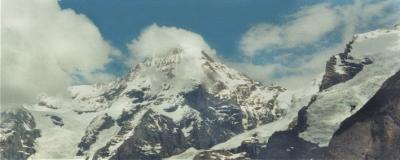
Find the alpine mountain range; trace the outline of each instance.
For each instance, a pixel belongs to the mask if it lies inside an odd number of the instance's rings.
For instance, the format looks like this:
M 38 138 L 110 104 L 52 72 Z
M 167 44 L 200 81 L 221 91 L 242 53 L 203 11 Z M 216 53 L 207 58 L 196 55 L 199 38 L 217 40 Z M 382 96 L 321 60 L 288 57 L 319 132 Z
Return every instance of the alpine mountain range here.
M 400 155 L 400 25 L 390 29 L 380 29 L 355 35 L 343 49 L 343 53 L 334 53 L 326 62 L 325 72 L 305 86 L 296 90 L 291 90 L 279 85 L 265 85 L 222 63 L 210 52 L 183 48 L 171 48 L 164 54 L 147 58 L 130 69 L 126 75 L 110 83 L 73 86 L 69 87 L 70 98 L 64 98 L 48 95 L 41 96 L 35 104 L 12 107 L 1 112 L 1 135 L 0 150 L 2 159 L 28 159 L 57 158 L 69 159 L 73 158 L 84 159 L 216 159 L 397 159 Z

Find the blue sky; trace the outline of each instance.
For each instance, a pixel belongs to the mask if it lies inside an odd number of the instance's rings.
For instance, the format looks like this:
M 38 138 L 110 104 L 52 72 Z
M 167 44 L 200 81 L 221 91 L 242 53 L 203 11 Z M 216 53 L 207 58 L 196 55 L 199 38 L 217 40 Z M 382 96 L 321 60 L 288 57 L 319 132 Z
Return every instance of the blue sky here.
M 257 55 L 249 57 L 240 49 L 241 41 L 246 33 L 254 26 L 258 24 L 266 24 L 275 26 L 279 28 L 289 28 L 291 23 L 295 23 L 305 18 L 300 15 L 303 9 L 308 7 L 311 8 L 320 4 L 327 4 L 327 8 L 338 13 L 337 17 L 343 16 L 338 8 L 348 6 L 355 7 L 357 2 L 362 6 L 374 5 L 379 6 L 380 1 L 346 1 L 342 0 L 330 1 L 304 0 L 249 1 L 241 0 L 205 0 L 201 1 L 187 0 L 137 0 L 133 1 L 127 0 L 120 0 L 111 2 L 106 0 L 63 0 L 58 2 L 62 8 L 69 8 L 85 15 L 96 25 L 105 39 L 125 54 L 129 53 L 125 45 L 138 37 L 143 29 L 148 26 L 155 23 L 159 25 L 173 26 L 191 31 L 200 34 L 211 47 L 217 50 L 219 56 L 228 61 L 235 63 L 248 63 L 261 66 L 269 64 L 274 65 L 282 65 L 286 67 L 298 67 L 304 60 L 300 61 L 297 59 L 306 57 L 310 60 L 322 50 L 343 42 L 345 29 L 354 28 L 350 34 L 380 27 L 387 26 L 387 22 L 379 23 L 370 23 L 376 21 L 374 18 L 383 18 L 382 14 L 393 14 L 393 8 L 386 4 L 384 10 L 376 13 L 366 20 L 359 20 L 359 23 L 369 23 L 365 25 L 351 24 L 352 26 L 343 18 L 339 20 L 335 19 L 335 27 L 326 31 L 320 31 L 324 34 L 318 36 L 316 41 L 311 40 L 306 43 L 301 42 L 291 47 L 285 47 L 279 46 L 272 49 L 265 49 L 257 50 Z M 114 61 L 107 65 L 107 71 L 117 75 L 125 74 L 127 67 L 118 61 Z M 273 77 L 282 77 L 286 75 L 296 74 L 296 70 L 287 69 L 285 72 L 274 72 Z M 354 14 L 365 14 L 360 10 L 365 10 L 366 7 L 354 12 Z M 312 25 L 318 26 L 319 21 Z M 398 0 L 391 0 L 392 4 Z M 291 32 L 287 29 L 282 32 Z M 264 37 L 269 37 L 268 33 Z M 360 15 L 353 15 L 356 17 Z
M 192 31 L 201 35 L 211 47 L 216 49 L 219 55 L 229 59 L 238 60 L 242 58 L 238 46 L 241 36 L 248 30 L 251 25 L 261 22 L 282 23 L 285 21 L 285 16 L 297 11 L 302 6 L 317 3 L 319 1 L 301 0 L 257 1 L 231 0 L 223 0 L 217 2 L 213 0 L 197 1 L 191 0 L 187 1 L 179 0 L 170 0 L 166 1 L 160 0 L 151 1 L 145 0 L 138 0 L 134 1 L 126 0 L 120 0 L 112 2 L 105 0 L 64 0 L 59 3 L 64 8 L 70 8 L 79 13 L 84 14 L 94 22 L 106 40 L 110 41 L 113 45 L 125 53 L 127 52 L 126 45 L 133 39 L 137 37 L 144 28 L 154 23 L 161 25 L 174 26 Z
M 71 85 L 109 82 L 126 73 L 128 68 L 136 63 L 140 54 L 152 55 L 177 46 L 206 49 L 212 53 L 216 49 L 218 59 L 230 66 L 265 84 L 274 83 L 290 89 L 306 85 L 324 72 L 326 60 L 332 55 L 342 52 L 346 43 L 351 39 L 354 34 L 380 28 L 388 28 L 400 23 L 400 0 L 336 0 L 328 1 L 306 0 L 159 0 L 38 0 L 34 1 L 20 0 L 3 0 L 2 5 L 2 42 L 1 75 L 8 78 L 1 82 L 1 91 L 9 103 L 33 102 L 38 94 L 45 93 L 52 95 L 67 95 L 66 88 Z
M 125 44 L 138 36 L 142 29 L 154 23 L 161 25 L 174 26 L 187 29 L 202 35 L 211 46 L 216 49 L 222 54 L 237 54 L 237 44 L 241 36 L 248 29 L 250 25 L 263 21 L 278 23 L 282 22 L 282 17 L 291 13 L 298 9 L 300 5 L 305 5 L 305 2 L 291 0 L 281 1 L 256 1 L 249 3 L 242 0 L 224 0 L 216 2 L 211 0 L 199 1 L 194 1 L 170 0 L 166 1 L 160 0 L 151 1 L 143 0 L 132 1 L 126 0 L 121 0 L 111 3 L 105 0 L 96 1 L 90 0 L 68 0 L 59 2 L 63 8 L 73 8 L 77 13 L 82 13 L 89 17 L 98 27 L 104 37 L 120 49 L 125 50 Z

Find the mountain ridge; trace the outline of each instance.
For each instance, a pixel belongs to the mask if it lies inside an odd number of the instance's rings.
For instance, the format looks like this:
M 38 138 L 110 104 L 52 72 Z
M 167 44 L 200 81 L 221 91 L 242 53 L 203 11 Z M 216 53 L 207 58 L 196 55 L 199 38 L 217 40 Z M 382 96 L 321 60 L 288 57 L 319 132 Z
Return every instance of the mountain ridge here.
M 125 76 L 107 84 L 73 86 L 69 88 L 71 95 L 70 99 L 47 96 L 41 96 L 37 104 L 24 106 L 24 111 L 30 114 L 35 125 L 24 129 L 40 131 L 40 137 L 36 133 L 29 139 L 31 149 L 24 158 L 77 158 L 100 159 L 126 159 L 130 157 L 138 157 L 142 159 L 183 158 L 219 158 L 265 158 L 267 152 L 272 159 L 287 155 L 295 159 L 304 157 L 303 152 L 311 148 L 318 149 L 308 158 L 320 158 L 324 151 L 319 149 L 325 147 L 341 121 L 355 113 L 379 88 L 382 82 L 399 69 L 398 60 L 400 30 L 396 28 L 391 30 L 379 30 L 357 35 L 346 47 L 343 53 L 332 56 L 327 63 L 324 76 L 301 90 L 288 90 L 280 86 L 264 85 L 221 63 L 203 50 L 180 48 L 171 48 L 166 55 L 146 57 L 128 72 Z M 16 129 L 6 121 L 16 116 L 14 115 L 2 121 L 2 131 L 12 131 Z M 26 138 L 20 136 L 15 139 L 11 138 L 14 134 L 1 137 L 2 144 L 8 144 L 7 140 L 22 141 Z M 13 145 L 7 152 L 18 152 L 23 148 Z M 299 144 L 293 145 L 289 140 L 287 144 L 281 144 L 286 137 Z M 10 158 L 5 150 L 1 150 L 2 157 Z M 367 48 L 375 43 L 375 49 Z M 192 154 L 188 157 L 180 157 L 187 154 Z

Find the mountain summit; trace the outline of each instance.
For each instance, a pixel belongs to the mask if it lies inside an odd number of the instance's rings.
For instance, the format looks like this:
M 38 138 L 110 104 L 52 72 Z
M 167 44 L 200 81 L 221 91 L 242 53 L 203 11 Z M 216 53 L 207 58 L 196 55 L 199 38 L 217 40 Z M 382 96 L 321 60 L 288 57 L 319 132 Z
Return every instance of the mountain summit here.
M 160 159 L 164 158 L 179 159 L 209 159 L 228 158 L 235 159 L 248 158 L 261 159 L 265 158 L 288 159 L 321 158 L 332 136 L 343 120 L 357 112 L 375 93 L 386 79 L 399 70 L 400 30 L 398 28 L 389 30 L 379 30 L 357 35 L 345 48 L 344 52 L 330 57 L 321 81 L 318 77 L 307 87 L 292 91 L 279 86 L 262 84 L 219 62 L 212 50 L 203 46 L 195 47 L 190 43 L 177 44 L 168 42 L 158 49 L 149 47 L 140 48 L 134 44 L 147 40 L 154 41 L 143 36 L 129 48 L 135 51 L 141 51 L 146 54 L 139 56 L 142 61 L 130 69 L 128 74 L 110 83 L 102 84 L 71 86 L 69 90 L 71 94 L 71 98 L 64 98 L 48 96 L 41 96 L 36 104 L 23 106 L 19 109 L 2 112 L 1 123 L 1 157 L 6 159 L 49 158 L 128 159 L 134 157 L 138 159 Z M 197 41 L 202 42 L 202 37 L 192 37 Z
M 41 130 L 40 137 L 29 137 L 29 141 L 37 141 L 36 146 L 32 148 L 33 152 L 26 152 L 26 157 L 30 155 L 34 158 L 75 158 L 79 157 L 96 158 L 123 158 L 134 157 L 150 159 L 168 157 L 182 152 L 191 147 L 199 149 L 207 149 L 245 131 L 277 120 L 286 114 L 286 110 L 290 107 L 291 99 L 280 95 L 287 94 L 285 89 L 279 86 L 265 86 L 249 78 L 243 74 L 215 60 L 204 51 L 181 48 L 172 48 L 165 54 L 147 57 L 130 70 L 127 75 L 113 82 L 106 84 L 84 85 L 70 87 L 71 99 L 42 96 L 37 104 L 24 107 L 33 118 L 28 120 L 36 123 L 35 129 Z M 16 146 L 10 150 L 22 151 L 21 147 Z M 23 142 L 27 137 L 19 136 Z M 11 140 L 11 135 L 3 138 Z M 51 142 L 57 139 L 57 143 Z

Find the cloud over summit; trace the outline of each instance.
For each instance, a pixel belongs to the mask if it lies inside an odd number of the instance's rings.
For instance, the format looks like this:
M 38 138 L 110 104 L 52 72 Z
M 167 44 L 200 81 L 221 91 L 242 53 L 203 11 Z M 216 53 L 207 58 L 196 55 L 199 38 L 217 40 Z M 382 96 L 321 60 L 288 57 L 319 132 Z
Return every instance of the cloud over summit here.
M 129 49 L 135 58 L 142 59 L 148 57 L 158 56 L 162 56 L 168 54 L 173 49 L 179 48 L 183 49 L 185 53 L 194 54 L 204 51 L 211 55 L 215 55 L 215 51 L 205 42 L 202 36 L 196 33 L 184 29 L 173 27 L 161 26 L 154 24 L 146 28 L 142 31 L 138 38 L 134 39 L 128 46 Z

